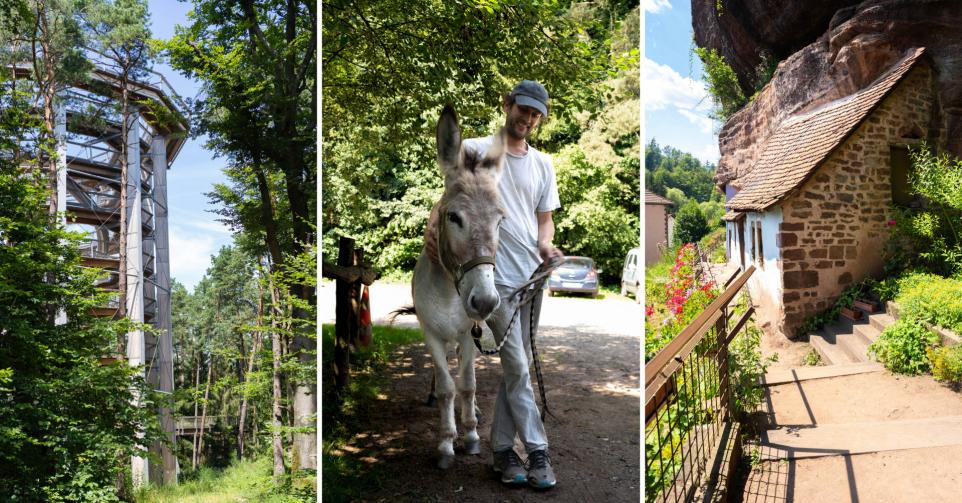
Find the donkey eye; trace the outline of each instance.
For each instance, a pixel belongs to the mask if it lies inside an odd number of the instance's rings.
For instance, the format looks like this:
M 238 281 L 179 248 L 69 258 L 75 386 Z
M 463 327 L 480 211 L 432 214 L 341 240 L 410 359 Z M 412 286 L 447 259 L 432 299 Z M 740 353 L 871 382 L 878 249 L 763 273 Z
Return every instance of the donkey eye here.
M 461 219 L 457 214 L 453 212 L 449 212 L 447 215 L 448 220 L 453 223 L 458 225 L 459 227 L 463 226 L 463 223 Z

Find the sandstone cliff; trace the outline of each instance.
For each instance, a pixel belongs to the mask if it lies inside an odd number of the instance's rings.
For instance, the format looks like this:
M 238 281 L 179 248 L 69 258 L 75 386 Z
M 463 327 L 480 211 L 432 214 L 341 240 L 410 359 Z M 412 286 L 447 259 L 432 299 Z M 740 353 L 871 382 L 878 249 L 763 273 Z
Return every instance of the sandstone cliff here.
M 925 47 L 936 73 L 936 94 L 941 112 L 923 135 L 943 142 L 954 155 L 962 156 L 962 0 L 721 0 L 719 10 L 715 0 L 692 0 L 693 26 L 697 45 L 717 49 L 733 67 L 747 96 L 752 94 L 756 67 L 766 53 L 781 61 L 771 81 L 749 105 L 731 117 L 721 130 L 719 137 L 721 155 L 716 180 L 719 186 L 729 182 L 736 186 L 751 168 L 772 132 L 789 115 L 814 108 L 868 86 L 912 48 Z

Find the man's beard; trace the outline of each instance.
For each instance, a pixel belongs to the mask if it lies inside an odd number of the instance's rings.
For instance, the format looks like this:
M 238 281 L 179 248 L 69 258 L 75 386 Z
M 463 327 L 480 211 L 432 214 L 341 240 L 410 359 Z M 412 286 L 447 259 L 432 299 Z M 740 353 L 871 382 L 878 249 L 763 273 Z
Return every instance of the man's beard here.
M 506 131 L 511 138 L 515 140 L 525 140 L 528 134 L 530 134 L 531 130 L 530 128 L 526 128 L 526 132 L 523 134 L 519 132 L 519 129 L 524 126 L 519 127 L 520 120 L 516 119 L 509 119 L 507 124 Z

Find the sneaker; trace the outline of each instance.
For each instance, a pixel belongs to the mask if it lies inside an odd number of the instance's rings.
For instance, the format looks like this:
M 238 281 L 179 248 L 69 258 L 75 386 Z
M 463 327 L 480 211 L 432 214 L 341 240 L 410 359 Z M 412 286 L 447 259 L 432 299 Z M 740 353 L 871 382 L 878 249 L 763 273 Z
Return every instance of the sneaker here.
M 556 485 L 556 479 L 550 463 L 550 459 L 546 450 L 537 450 L 529 453 L 527 463 L 528 467 L 527 478 L 529 484 L 536 489 L 550 489 Z
M 523 484 L 527 481 L 527 476 L 521 459 L 513 449 L 508 449 L 495 452 L 493 466 L 495 472 L 501 473 L 501 482 L 507 484 Z

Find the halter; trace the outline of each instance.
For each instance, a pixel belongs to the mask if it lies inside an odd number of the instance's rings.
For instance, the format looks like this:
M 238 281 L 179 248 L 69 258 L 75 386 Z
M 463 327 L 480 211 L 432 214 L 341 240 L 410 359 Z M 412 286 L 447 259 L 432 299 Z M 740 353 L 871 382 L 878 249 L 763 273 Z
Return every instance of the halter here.
M 475 267 L 484 264 L 489 264 L 495 267 L 495 258 L 492 256 L 481 255 L 465 263 L 459 263 L 453 264 L 453 271 L 449 267 L 446 258 L 447 254 L 443 253 L 447 250 L 447 243 L 445 237 L 446 222 L 441 221 L 438 231 L 438 249 L 440 262 L 443 268 L 449 272 L 453 277 L 454 285 L 459 297 L 460 291 L 459 285 L 465 274 Z

